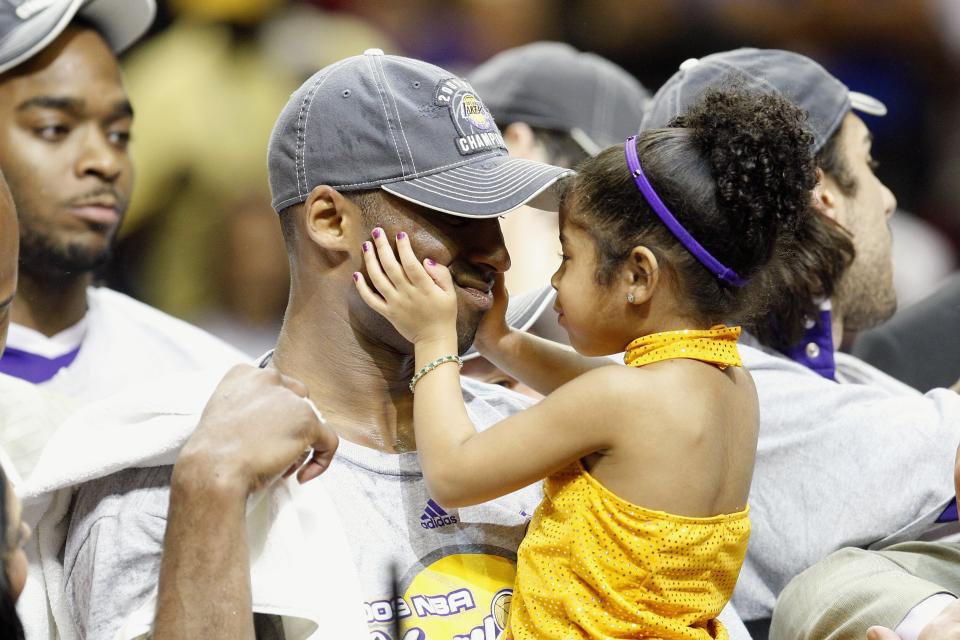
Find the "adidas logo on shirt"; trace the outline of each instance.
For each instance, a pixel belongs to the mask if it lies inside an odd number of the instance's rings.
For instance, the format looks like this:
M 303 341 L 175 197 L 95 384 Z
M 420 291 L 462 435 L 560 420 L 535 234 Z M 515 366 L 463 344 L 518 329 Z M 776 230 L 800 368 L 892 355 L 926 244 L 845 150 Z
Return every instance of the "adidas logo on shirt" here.
M 449 514 L 432 499 L 429 499 L 423 513 L 420 518 L 420 526 L 426 529 L 432 529 L 439 528 L 444 526 L 458 523 L 457 516 Z

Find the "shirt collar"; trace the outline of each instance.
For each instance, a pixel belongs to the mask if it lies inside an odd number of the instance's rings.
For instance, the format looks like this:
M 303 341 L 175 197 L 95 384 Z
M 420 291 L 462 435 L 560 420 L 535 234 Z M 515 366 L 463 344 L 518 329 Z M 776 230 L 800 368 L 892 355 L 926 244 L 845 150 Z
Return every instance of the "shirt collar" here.
M 783 350 L 784 355 L 829 380 L 835 380 L 836 369 L 832 331 L 832 318 L 830 300 L 820 302 L 817 317 L 806 317 L 804 321 L 805 331 L 800 341 L 788 348 Z

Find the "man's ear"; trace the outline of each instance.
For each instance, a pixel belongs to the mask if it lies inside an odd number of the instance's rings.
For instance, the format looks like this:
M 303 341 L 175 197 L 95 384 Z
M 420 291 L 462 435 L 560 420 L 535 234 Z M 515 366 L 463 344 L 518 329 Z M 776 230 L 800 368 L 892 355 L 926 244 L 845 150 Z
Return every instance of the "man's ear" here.
M 508 125 L 503 131 L 503 137 L 508 149 L 509 155 L 513 157 L 525 159 L 538 159 L 537 152 L 538 143 L 535 135 L 532 129 L 527 123 L 521 122 L 515 122 Z
M 630 304 L 640 305 L 649 301 L 657 287 L 659 283 L 660 272 L 659 265 L 656 255 L 646 246 L 638 245 L 632 249 L 624 267 L 623 278 L 626 289 L 626 301 Z
M 821 213 L 839 224 L 844 223 L 841 218 L 840 203 L 841 190 L 835 180 L 818 167 L 816 170 L 817 182 L 812 193 L 814 207 Z
M 304 204 L 302 215 L 307 237 L 315 244 L 330 251 L 344 251 L 348 249 L 351 225 L 357 224 L 359 211 L 355 204 L 335 189 L 327 185 L 321 185 L 313 188 Z

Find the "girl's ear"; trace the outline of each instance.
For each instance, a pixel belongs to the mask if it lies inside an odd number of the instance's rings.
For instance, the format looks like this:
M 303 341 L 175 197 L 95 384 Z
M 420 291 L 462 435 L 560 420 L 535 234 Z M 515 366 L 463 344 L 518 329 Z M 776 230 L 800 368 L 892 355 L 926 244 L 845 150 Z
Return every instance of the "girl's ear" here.
M 660 271 L 657 257 L 647 246 L 639 245 L 632 249 L 626 262 L 623 275 L 626 287 L 626 299 L 629 304 L 641 305 L 649 301 L 658 285 Z

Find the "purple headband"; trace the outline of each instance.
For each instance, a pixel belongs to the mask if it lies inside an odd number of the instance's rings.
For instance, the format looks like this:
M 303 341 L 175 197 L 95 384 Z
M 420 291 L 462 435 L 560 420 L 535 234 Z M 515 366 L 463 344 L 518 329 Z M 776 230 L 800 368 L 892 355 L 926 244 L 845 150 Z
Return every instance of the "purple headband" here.
M 631 136 L 625 141 L 624 146 L 628 167 L 640 191 L 655 213 L 683 246 L 700 262 L 718 278 L 735 287 L 742 287 L 748 282 L 731 269 L 725 266 L 707 251 L 681 224 L 668 209 L 655 191 L 643 172 L 636 150 L 635 140 L 637 136 Z

